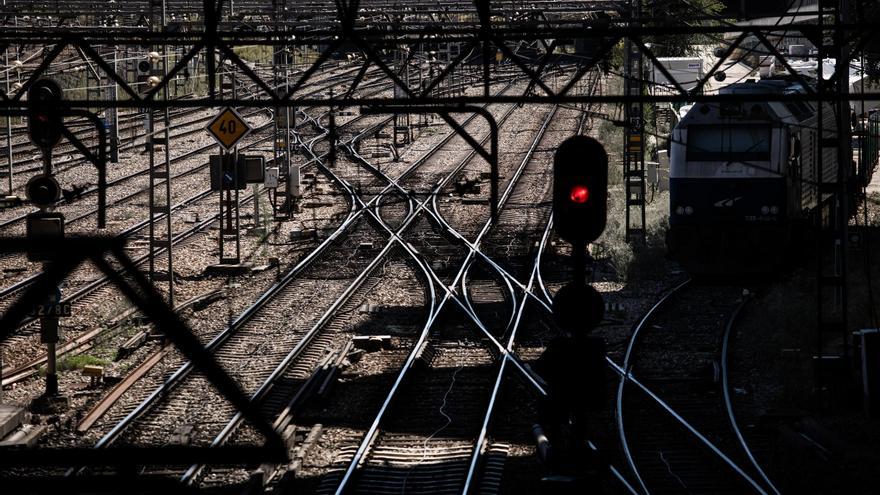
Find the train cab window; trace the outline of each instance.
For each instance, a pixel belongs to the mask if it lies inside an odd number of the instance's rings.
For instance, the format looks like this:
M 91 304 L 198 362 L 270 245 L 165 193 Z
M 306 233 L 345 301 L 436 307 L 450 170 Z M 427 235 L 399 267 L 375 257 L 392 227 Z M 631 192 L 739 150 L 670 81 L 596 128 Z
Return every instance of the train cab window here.
M 687 161 L 769 161 L 771 157 L 771 126 L 755 125 L 692 125 L 687 128 Z

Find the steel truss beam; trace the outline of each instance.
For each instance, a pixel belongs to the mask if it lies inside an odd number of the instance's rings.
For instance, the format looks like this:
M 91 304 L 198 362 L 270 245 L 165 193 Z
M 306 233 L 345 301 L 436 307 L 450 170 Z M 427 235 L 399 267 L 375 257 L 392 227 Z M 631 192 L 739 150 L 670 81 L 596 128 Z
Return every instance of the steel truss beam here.
M 0 45 L 42 43 L 53 48 L 18 91 L 0 97 L 0 109 L 28 108 L 22 97 L 32 83 L 42 76 L 56 57 L 67 47 L 77 49 L 102 72 L 119 86 L 128 99 L 116 101 L 101 101 L 71 98 L 64 103 L 70 108 L 111 108 L 134 107 L 159 109 L 169 106 L 213 106 L 232 105 L 261 107 L 378 105 L 397 102 L 401 99 L 365 99 L 352 96 L 363 79 L 357 77 L 343 97 L 330 96 L 306 97 L 297 93 L 321 67 L 343 48 L 360 52 L 366 64 L 375 66 L 404 90 L 405 99 L 413 104 L 438 105 L 516 101 L 528 103 L 639 102 L 723 100 L 723 95 L 701 95 L 697 93 L 722 65 L 723 59 L 690 92 L 678 85 L 667 95 L 606 94 L 600 99 L 574 93 L 575 84 L 568 84 L 555 92 L 541 80 L 550 65 L 548 56 L 535 61 L 510 49 L 510 41 L 536 40 L 583 39 L 595 42 L 599 48 L 593 57 L 579 60 L 579 75 L 596 65 L 613 45 L 622 40 L 630 40 L 661 73 L 665 71 L 657 62 L 657 58 L 642 41 L 646 35 L 708 33 L 719 35 L 733 32 L 739 35 L 726 52 L 730 54 L 746 37 L 755 36 L 770 53 L 777 54 L 767 39 L 768 34 L 785 29 L 801 32 L 808 38 L 817 34 L 814 25 L 733 28 L 729 26 L 707 27 L 629 26 L 619 22 L 584 23 L 577 29 L 540 25 L 527 30 L 497 29 L 488 18 L 484 24 L 457 34 L 431 26 L 414 31 L 355 29 L 349 23 L 331 34 L 304 35 L 295 29 L 256 33 L 221 32 L 210 26 L 200 32 L 172 33 L 128 32 L 111 34 L 103 30 L 86 30 L 74 32 L 51 32 L 11 29 L 0 35 Z M 185 54 L 156 87 L 143 95 L 114 72 L 111 64 L 101 58 L 95 47 L 101 45 L 146 45 L 188 46 Z M 277 46 L 279 38 L 292 46 L 323 46 L 317 58 L 281 96 L 272 90 L 273 82 L 263 78 L 235 53 L 234 47 L 249 45 Z M 399 71 L 391 68 L 383 50 L 429 41 L 438 43 L 457 42 L 482 49 L 470 59 L 459 56 L 420 88 L 399 78 Z M 494 96 L 489 94 L 467 97 L 428 97 L 429 90 L 446 81 L 453 68 L 473 68 L 480 85 L 490 84 L 501 76 L 517 76 L 529 81 L 529 88 L 520 95 Z M 185 101 L 159 101 L 156 97 L 196 55 L 206 57 L 209 86 L 209 96 Z M 212 85 L 221 69 L 213 60 L 219 54 L 259 87 L 256 97 L 246 102 L 216 94 Z M 848 32 L 855 33 L 851 39 L 855 47 L 862 47 L 878 34 L 859 25 L 851 25 Z M 836 93 L 821 90 L 808 92 L 805 99 L 812 101 L 835 99 Z M 497 66 L 490 54 L 500 52 L 508 62 Z M 557 54 L 555 63 L 576 60 L 564 54 Z M 859 99 L 876 100 L 880 93 L 859 95 Z M 842 68 L 833 77 L 844 77 Z M 802 78 L 796 72 L 790 71 L 793 78 Z M 784 95 L 781 99 L 804 95 Z

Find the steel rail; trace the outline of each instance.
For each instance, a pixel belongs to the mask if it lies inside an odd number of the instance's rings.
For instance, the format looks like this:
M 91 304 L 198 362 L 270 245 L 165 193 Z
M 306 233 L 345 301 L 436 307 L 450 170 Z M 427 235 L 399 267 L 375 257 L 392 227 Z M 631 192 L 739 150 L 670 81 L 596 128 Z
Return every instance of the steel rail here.
M 260 401 L 276 379 L 305 348 L 323 326 L 335 313 L 338 308 L 363 281 L 359 277 L 331 306 L 307 334 L 302 342 L 298 343 L 274 370 L 252 397 L 252 401 Z M 373 209 L 379 205 L 384 194 L 397 181 L 373 168 L 372 172 L 389 183 L 382 193 L 378 194 L 367 203 L 363 202 L 355 190 L 344 178 L 340 177 L 321 160 L 328 155 L 317 156 L 311 145 L 305 148 L 314 156 L 308 163 L 315 163 L 347 192 L 352 200 L 352 208 L 357 207 L 357 214 L 365 212 L 383 227 L 390 232 L 390 228 Z M 431 310 L 423 332 L 427 332 L 430 322 L 439 311 L 434 309 L 436 305 L 436 292 L 432 278 L 433 272 L 425 261 L 413 255 L 415 263 L 424 271 L 431 295 Z M 399 243 L 409 254 L 413 254 L 408 245 L 397 235 L 392 235 L 380 254 L 376 256 L 370 266 L 360 274 L 365 278 L 373 269 L 375 264 L 385 257 L 392 247 Z M 426 162 L 428 158 L 445 145 L 456 133 L 450 132 L 447 136 L 416 160 L 400 177 L 407 176 Z M 237 412 L 212 442 L 212 446 L 222 445 L 236 429 L 243 416 Z M 205 466 L 199 465 L 191 465 L 180 479 L 182 483 L 191 484 Z M 368 129 L 361 132 L 348 143 L 341 145 L 346 148 L 363 163 L 369 165 L 367 161 L 354 150 L 353 144 L 371 131 Z M 417 215 L 418 210 L 411 209 L 399 230 L 406 230 Z M 330 131 L 321 124 L 319 119 L 309 118 L 312 123 L 327 136 Z M 372 129 L 377 130 L 384 126 L 390 119 L 389 117 Z M 459 172 L 459 168 L 447 176 L 447 181 Z M 465 121 L 465 125 L 471 121 L 475 115 Z
M 339 226 L 326 239 L 288 271 L 282 278 L 266 291 L 253 303 L 236 317 L 228 326 L 205 345 L 205 349 L 212 352 L 226 341 L 243 325 L 279 293 L 298 275 L 332 244 L 343 235 L 360 215 L 354 209 L 350 207 L 348 215 Z M 97 442 L 94 448 L 103 448 L 110 445 L 134 420 L 141 416 L 160 398 L 164 396 L 185 378 L 194 367 L 192 361 L 188 361 L 179 368 L 160 386 Z M 313 143 L 325 136 L 319 136 L 312 139 Z M 299 168 L 304 168 L 312 163 L 308 162 Z M 353 200 L 350 205 L 355 205 Z
M 467 495 L 476 476 L 476 468 L 481 456 L 482 445 L 488 434 L 488 426 L 494 412 L 494 406 L 497 399 L 506 369 L 507 359 L 501 361 L 485 417 L 475 446 L 464 487 L 462 491 L 463 495 Z M 530 288 L 539 277 L 539 268 L 552 231 L 552 213 L 546 225 L 535 259 L 528 286 Z M 513 353 L 517 331 L 523 315 L 527 300 L 521 300 L 517 310 L 516 319 L 507 343 L 508 352 Z M 638 493 L 615 466 L 609 463 L 609 472 L 633 495 Z
M 330 245 L 345 233 L 358 217 L 371 210 L 365 206 L 355 210 L 357 197 L 350 197 L 351 201 L 348 216 L 334 232 L 310 253 L 292 268 L 275 284 L 261 295 L 256 302 L 247 308 L 219 334 L 204 347 L 209 351 L 213 351 L 229 338 L 243 324 L 248 320 L 262 307 L 270 301 Z M 103 448 L 108 446 L 119 437 L 124 430 L 147 411 L 158 399 L 165 396 L 171 389 L 175 388 L 192 369 L 192 362 L 187 362 L 171 375 L 161 386 L 157 388 L 97 442 L 94 448 Z M 428 159 L 432 150 L 428 150 L 423 156 L 416 160 L 403 175 L 407 176 Z M 299 168 L 303 168 L 315 164 L 320 166 L 320 159 L 329 154 L 329 152 L 320 157 L 316 157 L 308 161 Z M 312 139 L 306 149 L 311 151 L 314 144 L 319 140 L 326 137 L 326 133 Z M 454 132 L 450 132 L 437 147 L 441 146 L 454 136 Z M 372 199 L 368 205 L 379 201 L 381 194 Z M 70 469 L 66 475 L 71 475 L 79 470 Z
M 0 290 L 0 298 L 7 297 L 19 291 L 33 283 L 40 275 L 35 275 Z M 107 281 L 107 277 L 105 276 L 65 299 L 65 301 L 73 301 L 87 294 Z M 211 190 L 207 189 L 188 199 L 172 207 L 172 212 L 189 205 L 210 195 Z M 150 219 L 146 219 L 118 234 L 119 237 L 128 237 L 149 224 Z M 180 173 L 171 179 L 177 178 L 195 173 L 207 167 L 207 162 L 201 165 Z M 195 150 L 174 158 L 172 161 L 184 159 L 216 145 L 209 145 L 199 150 Z M 145 192 L 145 190 L 141 190 L 115 201 L 111 206 L 118 205 Z M 77 221 L 93 214 L 98 210 L 94 209 L 72 219 L 68 223 Z M 245 146 L 243 149 L 251 148 L 273 137 L 269 136 L 258 140 Z M 339 126 L 346 127 L 359 120 L 360 116 Z M 33 322 L 35 318 L 23 320 L 20 327 Z M 258 128 L 258 131 L 265 129 L 273 124 L 269 123 Z M 165 214 L 161 213 L 156 219 L 163 219 Z M 306 163 L 302 169 L 310 164 Z M 139 263 L 144 260 L 135 260 Z M 146 173 L 142 171 L 137 174 Z
M 62 300 L 62 302 L 74 302 L 105 284 L 110 278 L 106 276 L 102 276 L 84 286 Z M 0 291 L 0 298 L 8 297 L 32 284 L 40 278 L 41 274 L 36 274 L 7 287 Z M 189 206 L 210 196 L 212 191 L 208 188 L 170 207 L 173 212 Z M 115 237 L 119 238 L 126 238 L 149 225 L 151 219 L 145 219 L 127 228 Z M 19 328 L 36 321 L 37 317 L 27 317 L 19 323 Z M 73 220 L 78 220 L 93 214 L 97 209 L 77 217 Z M 133 262 L 140 264 L 147 259 L 148 255 L 144 255 Z M 153 219 L 161 219 L 165 217 L 164 212 Z M 259 141 L 247 146 L 259 145 Z M 157 252 L 165 252 L 164 247 Z
M 307 346 L 318 334 L 331 319 L 335 317 L 337 312 L 364 282 L 375 269 L 381 261 L 385 259 L 397 243 L 395 238 L 389 238 L 384 247 L 322 315 L 318 320 L 276 367 L 257 390 L 251 395 L 251 402 L 261 401 L 270 390 L 275 381 L 279 378 L 295 359 L 305 351 Z M 216 447 L 224 444 L 239 425 L 243 418 L 242 412 L 237 412 L 212 442 L 211 446 Z M 428 269 L 425 263 L 419 260 L 414 260 L 425 274 L 430 296 L 429 315 L 433 315 L 436 302 L 436 293 L 433 283 L 428 275 Z M 323 169 L 333 177 L 336 182 L 343 184 L 350 197 L 357 195 L 348 183 L 321 162 L 319 156 L 315 158 Z M 191 484 L 202 470 L 203 465 L 192 465 L 179 480 L 185 484 Z M 370 211 L 361 203 L 362 207 L 359 211 Z M 364 133 L 360 133 L 356 139 L 360 138 Z
M 320 87 L 313 90 L 306 94 L 313 95 L 326 91 L 347 81 L 344 80 L 335 81 L 329 84 L 325 84 L 330 80 L 334 80 L 356 70 L 357 68 L 339 74 L 334 74 L 319 80 L 310 82 L 307 87 L 318 84 L 324 84 Z M 190 151 L 172 158 L 172 162 L 178 161 L 199 154 L 217 145 L 212 143 Z M 107 184 L 108 187 L 115 185 L 141 175 L 148 173 L 149 169 L 144 169 L 121 178 L 115 179 Z M 0 222 L 0 228 L 8 226 L 14 223 L 22 221 L 28 215 L 21 215 L 12 219 Z M 81 193 L 80 198 L 98 191 L 98 187 L 90 187 Z M 257 133 L 266 129 L 272 126 L 271 122 L 255 129 L 251 133 Z M 202 129 L 194 129 L 196 130 L 187 131 L 171 136 L 173 137 L 179 137 L 200 131 Z M 250 116 L 271 110 L 265 108 L 261 108 L 245 116 Z M 364 83 L 361 87 L 362 89 L 376 84 L 375 80 L 368 83 Z M 177 127 L 184 127 L 192 124 L 192 122 L 179 123 Z M 185 172 L 171 178 L 173 179 L 188 174 Z M 198 171 L 208 166 L 207 163 L 197 168 Z M 382 90 L 378 90 L 367 94 L 374 95 Z M 199 121 L 213 118 L 213 115 L 199 120 Z M 125 146 L 134 146 L 138 143 L 134 142 Z M 63 198 L 59 204 L 64 204 L 67 202 Z M 195 169 L 187 173 L 194 173 Z M 385 83 L 386 86 L 390 86 L 390 83 Z M 98 210 L 94 210 L 89 214 L 93 213 Z M 132 195 L 142 193 L 141 191 Z M 67 162 L 78 160 L 73 159 Z M 379 80 L 379 85 L 383 82 Z M 326 115 L 329 111 L 322 114 Z
M 505 371 L 507 359 L 503 359 L 499 365 L 499 369 L 481 429 L 473 452 L 464 487 L 462 493 L 467 494 L 476 475 L 477 466 L 481 455 L 482 445 L 486 438 L 489 425 Z M 529 280 L 526 286 L 527 291 L 532 290 L 535 282 L 540 280 L 540 270 L 541 260 L 552 230 L 552 212 L 545 226 L 535 259 Z M 518 329 L 527 300 L 522 298 L 516 306 L 514 317 L 515 321 L 511 328 L 506 347 L 507 353 L 513 353 Z M 625 486 L 629 486 L 614 467 L 610 466 L 612 472 Z M 545 129 L 559 107 L 554 107 L 553 111 L 541 130 Z M 532 145 L 531 150 L 536 148 L 542 136 L 538 136 Z M 519 176 L 524 167 L 515 176 Z M 582 126 L 579 122 L 578 129 Z
M 441 287 L 464 312 L 484 335 L 495 347 L 498 352 L 511 360 L 528 381 L 539 390 L 543 390 L 541 384 L 519 360 L 513 356 L 509 356 L 504 347 L 498 340 L 483 324 L 464 302 L 456 294 L 454 289 L 455 284 L 448 288 L 432 270 L 432 275 Z M 417 207 L 418 211 L 424 211 L 451 235 L 460 241 L 469 248 L 470 252 L 467 256 L 478 255 L 492 267 L 505 276 L 508 284 L 513 283 L 522 288 L 523 284 L 504 270 L 462 235 L 446 224 L 437 212 L 427 207 L 428 198 L 423 202 L 419 202 Z M 442 188 L 448 184 L 449 175 L 446 181 L 440 183 L 427 195 L 436 201 Z M 456 168 L 457 173 L 476 155 L 476 151 L 472 151 Z M 403 191 L 402 187 L 395 181 L 393 186 Z M 510 115 L 515 108 L 511 107 L 504 119 Z M 408 246 L 406 240 L 400 239 L 401 243 Z M 396 235 L 392 230 L 388 229 L 389 234 Z
M 131 112 L 119 117 L 120 123 L 119 131 L 122 133 L 142 125 L 139 121 L 137 112 Z M 87 121 L 76 120 L 66 122 L 66 126 L 76 137 L 84 137 L 89 134 L 91 129 Z M 12 143 L 12 154 L 20 156 L 26 153 L 33 154 L 35 150 L 33 144 L 28 140 L 20 140 Z M 68 149 L 66 144 L 60 144 L 53 149 L 53 157 L 69 154 L 76 150 L 71 144 Z M 171 115 L 175 118 L 183 116 L 198 113 L 199 109 L 179 109 L 177 113 Z M 33 162 L 42 161 L 42 157 L 20 159 L 12 165 L 21 166 Z M 28 132 L 27 126 L 13 127 L 13 135 L 20 135 Z M 0 149 L 0 154 L 7 154 L 8 147 L 4 144 Z M 0 178 L 6 178 L 9 171 L 0 171 Z M 133 141 L 141 135 L 127 138 L 126 141 Z M 130 147 L 133 143 L 125 142 L 124 147 Z M 27 170 L 14 170 L 19 173 Z M 55 165 L 61 165 L 67 162 L 62 162 Z
M 671 289 L 656 303 L 652 306 L 635 327 L 628 343 L 623 365 L 619 366 L 608 357 L 606 359 L 620 376 L 616 404 L 616 417 L 618 425 L 618 432 L 621 445 L 630 468 L 637 480 L 644 493 L 650 493 L 638 470 L 627 440 L 623 419 L 623 399 L 626 382 L 631 382 L 644 392 L 718 457 L 759 493 L 766 495 L 766 491 L 750 476 L 718 447 L 673 409 L 655 393 L 639 382 L 632 373 L 632 358 L 637 340 L 642 330 L 658 310 L 663 306 L 674 296 L 678 295 L 691 281 L 686 280 Z
M 741 311 L 749 302 L 751 298 L 743 298 L 742 302 L 736 307 L 729 318 L 725 327 L 722 343 L 721 358 L 721 371 L 723 396 L 730 426 L 736 436 L 741 448 L 759 475 L 764 481 L 769 489 L 776 495 L 780 495 L 781 493 L 767 475 L 758 462 L 753 453 L 740 429 L 735 413 L 730 391 L 728 357 L 729 353 L 731 336 L 734 325 Z
M 436 279 L 444 290 L 444 294 L 437 306 L 437 310 L 429 319 L 428 324 L 418 339 L 397 376 L 380 408 L 348 466 L 336 490 L 336 495 L 341 495 L 345 489 L 375 438 L 382 420 L 397 392 L 411 369 L 421 350 L 439 313 L 450 299 L 454 299 L 468 312 L 466 306 L 453 296 L 454 292 L 450 287 L 455 287 L 464 275 L 473 260 L 474 251 L 472 249 L 465 257 L 462 265 L 448 288 L 431 269 L 432 278 Z M 409 218 L 413 220 L 420 210 L 426 209 L 429 198 L 433 198 L 432 205 L 436 209 L 436 197 L 439 192 L 470 160 L 477 153 L 473 150 L 458 167 L 434 188 L 428 198 L 420 202 L 417 211 Z M 404 248 L 414 256 L 419 256 L 418 252 L 399 236 L 408 226 L 410 222 L 405 222 L 394 234 Z M 499 199 L 499 207 L 505 203 L 514 184 L 510 183 Z M 491 217 L 486 223 L 477 238 L 475 245 L 479 246 L 479 241 L 493 223 Z M 478 320 L 474 322 L 492 339 L 491 334 Z M 503 119 L 506 120 L 516 107 L 512 106 Z
M 544 136 L 559 107 L 554 105 L 542 123 L 531 144 L 508 182 L 508 184 L 516 184 L 521 176 L 532 157 L 539 143 Z M 501 278 L 506 282 L 511 305 L 510 318 L 507 323 L 506 328 L 511 328 L 516 317 L 516 310 L 518 303 L 517 296 L 510 281 L 512 274 L 504 273 Z M 465 303 L 473 314 L 475 318 L 479 320 L 479 318 L 471 303 L 471 298 L 465 296 L 467 293 L 467 283 L 469 276 L 471 267 L 468 268 L 461 280 L 461 291 Z M 514 189 L 511 187 L 507 189 L 512 194 Z M 435 203 L 434 210 L 440 213 Z M 529 289 L 528 285 L 525 289 Z M 447 225 L 451 229 L 447 222 Z
M 211 352 L 224 342 L 269 301 L 275 297 L 284 287 L 306 268 L 330 245 L 343 235 L 361 214 L 363 210 L 357 211 L 353 209 L 356 201 L 352 200 L 348 216 L 333 233 L 311 252 L 286 273 L 280 280 L 264 293 L 250 306 L 243 311 L 226 329 L 216 336 L 204 347 Z M 102 448 L 112 443 L 128 425 L 143 414 L 157 399 L 166 394 L 180 382 L 192 370 L 192 363 L 188 362 L 183 365 L 169 378 L 121 421 L 96 444 L 94 448 Z M 317 142 L 327 136 L 323 134 L 312 138 L 308 144 L 308 150 Z M 319 163 L 315 158 L 301 165 L 300 169 Z M 372 127 L 378 131 L 390 118 Z M 349 124 L 360 119 L 359 117 L 347 123 Z
M 499 364 L 499 368 L 480 430 L 476 440 L 462 490 L 462 493 L 466 495 L 470 490 L 471 485 L 475 478 L 478 464 L 481 457 L 482 447 L 486 440 L 489 424 L 501 386 L 507 363 L 506 353 Z M 510 332 L 505 348 L 508 353 L 512 352 L 516 337 L 527 299 L 524 298 L 518 301 L 512 296 L 513 302 L 512 324 L 508 325 Z M 559 107 L 554 106 L 533 142 L 519 169 L 511 182 L 515 182 L 520 176 L 535 149 L 543 137 L 550 122 L 555 116 Z M 545 227 L 532 270 L 525 289 L 531 291 L 536 275 L 536 269 L 540 261 L 546 241 L 549 237 L 550 229 L 550 221 Z M 466 274 L 462 281 L 462 292 L 466 293 Z
M 110 407 L 122 394 L 118 392 L 110 401 L 110 397 L 106 398 L 102 401 L 103 403 L 106 399 L 106 405 L 102 406 L 104 410 L 99 412 L 97 416 L 103 415 L 104 411 Z M 252 195 L 242 199 L 245 203 L 252 199 Z M 320 136 L 313 139 L 312 141 L 316 141 L 322 137 Z M 309 164 L 305 164 L 300 168 L 305 168 Z M 216 215 L 212 220 L 216 220 Z
M 534 298 L 540 303 L 546 305 L 549 311 L 549 306 L 531 291 L 525 291 L 525 285 L 514 276 L 509 273 L 483 252 L 475 248 L 471 241 L 444 223 L 436 213 L 430 209 L 426 209 L 426 213 L 445 229 L 447 233 L 463 244 L 469 249 L 475 251 L 479 257 L 505 278 L 506 283 L 515 285 L 528 296 Z M 404 195 L 408 195 L 406 190 L 398 183 L 402 179 L 393 180 L 393 186 Z M 355 153 L 356 158 L 359 158 L 366 167 L 370 168 L 373 173 L 380 173 L 360 156 Z M 438 191 L 433 191 L 427 195 L 435 200 L 438 195 Z M 469 160 L 476 156 L 477 151 L 471 151 L 466 159 Z M 481 145 L 485 144 L 488 139 L 488 136 L 480 141 Z
M 618 386 L 618 391 L 616 403 L 616 416 L 618 428 L 618 434 L 623 452 L 629 466 L 643 492 L 647 495 L 649 492 L 635 465 L 635 462 L 630 451 L 623 423 L 623 390 L 628 372 L 631 367 L 631 357 L 634 351 L 635 343 L 635 338 L 631 336 L 624 356 L 623 369 L 628 371 L 621 374 L 621 380 Z M 692 282 L 689 278 L 683 282 L 676 285 L 670 290 L 662 296 L 660 300 L 651 307 L 634 327 L 633 336 L 642 328 L 643 328 L 664 303 Z

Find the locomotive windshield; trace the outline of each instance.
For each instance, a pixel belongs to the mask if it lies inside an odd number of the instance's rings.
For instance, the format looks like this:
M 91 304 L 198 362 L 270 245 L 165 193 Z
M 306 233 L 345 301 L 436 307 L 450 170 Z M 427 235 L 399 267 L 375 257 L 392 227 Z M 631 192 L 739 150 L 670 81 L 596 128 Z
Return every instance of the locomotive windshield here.
M 771 157 L 770 149 L 771 139 L 771 126 L 759 125 L 690 125 L 687 129 L 687 161 L 769 161 Z

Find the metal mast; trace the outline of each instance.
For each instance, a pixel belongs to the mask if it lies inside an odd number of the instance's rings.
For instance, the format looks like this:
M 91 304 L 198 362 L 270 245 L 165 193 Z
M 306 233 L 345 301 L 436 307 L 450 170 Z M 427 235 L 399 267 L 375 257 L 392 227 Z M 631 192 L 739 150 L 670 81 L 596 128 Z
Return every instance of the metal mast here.
M 646 239 L 645 218 L 645 188 L 644 105 L 641 101 L 624 103 L 624 115 L 625 119 L 623 152 L 626 228 L 626 242 L 638 241 L 644 244 Z M 629 96 L 638 96 L 644 93 L 644 67 L 641 50 L 627 37 L 624 42 L 624 95 Z M 638 25 L 642 14 L 642 0 L 631 0 L 630 10 L 632 25 Z

